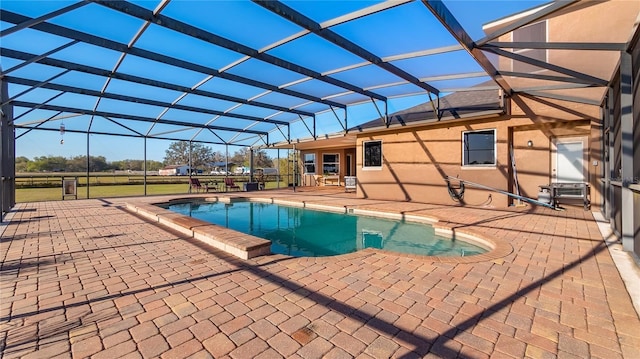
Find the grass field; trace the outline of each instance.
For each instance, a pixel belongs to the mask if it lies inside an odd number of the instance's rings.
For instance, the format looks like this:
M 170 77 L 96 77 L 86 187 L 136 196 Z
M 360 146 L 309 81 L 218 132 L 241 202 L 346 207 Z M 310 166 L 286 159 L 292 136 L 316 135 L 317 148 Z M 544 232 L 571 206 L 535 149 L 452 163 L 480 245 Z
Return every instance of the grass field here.
M 145 176 L 133 174 L 91 173 L 88 178 L 86 173 L 20 173 L 16 175 L 16 185 L 18 188 L 23 187 L 54 187 L 60 185 L 63 178 L 70 179 L 77 179 L 79 185 L 86 185 L 88 180 L 90 185 L 138 184 L 142 184 Z M 147 184 L 160 183 L 158 184 L 179 183 L 188 184 L 188 176 L 152 176 L 150 175 L 146 177 Z M 196 176 L 203 182 L 216 181 L 222 181 L 223 176 Z M 239 176 L 236 180 L 242 181 L 247 179 Z
M 107 185 L 103 184 L 89 187 L 89 198 L 117 197 L 140 196 L 144 196 L 144 186 L 140 184 L 115 184 Z M 16 203 L 59 200 L 62 200 L 62 189 L 60 180 L 60 187 L 48 187 L 16 188 Z M 185 180 L 185 183 L 147 183 L 147 195 L 178 194 L 184 194 L 189 193 L 189 185 Z M 77 189 L 77 199 L 87 199 L 87 186 L 79 186 Z M 266 182 L 266 189 L 278 188 L 277 182 Z M 281 182 L 280 187 L 285 187 L 287 183 Z M 67 195 L 66 199 L 74 199 Z M 238 183 L 242 187 L 242 181 Z
M 89 188 L 89 198 L 113 197 L 140 196 L 144 195 L 144 185 L 103 185 Z M 16 189 L 16 203 L 41 201 L 62 200 L 62 187 L 55 188 L 20 188 Z M 151 184 L 147 186 L 147 194 L 151 195 L 188 193 L 189 188 L 189 184 Z M 77 199 L 87 199 L 87 194 L 86 187 L 77 187 Z M 66 199 L 72 199 L 73 197 L 67 196 Z

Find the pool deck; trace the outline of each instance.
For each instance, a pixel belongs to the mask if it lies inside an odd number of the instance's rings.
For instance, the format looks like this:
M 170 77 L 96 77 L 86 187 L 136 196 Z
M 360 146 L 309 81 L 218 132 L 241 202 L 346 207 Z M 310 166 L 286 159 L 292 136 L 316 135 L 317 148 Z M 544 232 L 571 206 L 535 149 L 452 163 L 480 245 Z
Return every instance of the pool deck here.
M 473 259 L 448 260 L 390 253 L 371 249 L 341 256 L 317 258 L 292 258 L 281 255 L 267 255 L 244 260 L 127 210 L 126 202 L 149 203 L 166 201 L 177 196 L 80 200 L 18 204 L 3 224 L 0 245 L 0 347 L 3 358 L 254 358 L 387 358 L 440 357 L 453 358 L 640 358 L 640 319 L 631 300 L 639 295 L 626 287 L 612 257 L 621 246 L 602 235 L 592 213 L 575 207 L 561 212 L 543 208 L 521 207 L 505 209 L 464 207 L 358 199 L 337 189 L 292 192 L 288 189 L 228 194 L 309 204 L 345 207 L 435 218 L 438 226 L 492 241 L 498 251 Z

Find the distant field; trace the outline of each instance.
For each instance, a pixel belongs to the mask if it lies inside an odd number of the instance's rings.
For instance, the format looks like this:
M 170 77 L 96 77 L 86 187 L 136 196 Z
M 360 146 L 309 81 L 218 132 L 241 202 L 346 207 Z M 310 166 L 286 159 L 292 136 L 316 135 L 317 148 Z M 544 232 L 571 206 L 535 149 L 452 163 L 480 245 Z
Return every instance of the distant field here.
M 144 185 L 103 185 L 89 188 L 89 198 L 113 197 L 140 196 L 144 195 Z M 41 201 L 62 200 L 62 187 L 52 188 L 20 188 L 16 189 L 16 203 Z M 188 193 L 189 185 L 185 184 L 147 184 L 147 194 L 151 195 Z M 77 187 L 77 199 L 87 199 L 87 194 L 86 187 Z M 66 199 L 72 199 L 72 197 L 67 196 Z
M 16 203 L 29 202 L 62 200 L 62 177 L 67 179 L 77 177 L 78 182 L 77 195 L 78 199 L 87 199 L 86 174 L 65 174 L 19 174 L 16 179 Z M 143 196 L 144 194 L 143 176 L 133 175 L 91 174 L 89 178 L 89 198 Z M 147 176 L 147 195 L 176 194 L 184 194 L 189 192 L 189 186 L 188 177 L 174 176 Z M 197 176 L 202 184 L 216 182 L 222 190 L 223 177 L 217 176 Z M 248 177 L 233 177 L 234 181 L 242 187 L 243 183 L 248 181 Z M 267 181 L 265 185 L 267 189 L 279 187 L 274 177 L 272 181 Z M 288 185 L 283 181 L 279 184 L 281 188 Z M 73 199 L 68 195 L 65 199 Z
M 86 173 L 39 173 L 35 174 L 27 173 L 21 173 L 16 175 L 16 187 L 38 187 L 57 186 L 61 185 L 62 178 L 76 178 L 81 186 L 87 184 L 87 177 Z M 103 173 L 91 173 L 88 178 L 89 185 L 137 184 L 142 184 L 144 180 L 144 175 L 134 175 Z M 188 176 L 147 176 L 146 180 L 148 184 L 155 183 L 165 184 L 170 183 L 188 183 Z M 222 180 L 222 176 L 197 176 L 202 181 Z

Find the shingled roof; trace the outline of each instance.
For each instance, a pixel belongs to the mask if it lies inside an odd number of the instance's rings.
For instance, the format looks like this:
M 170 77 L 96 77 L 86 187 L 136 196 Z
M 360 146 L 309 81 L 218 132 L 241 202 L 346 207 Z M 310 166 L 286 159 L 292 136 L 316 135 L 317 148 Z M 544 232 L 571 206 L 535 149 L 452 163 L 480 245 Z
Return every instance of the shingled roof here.
M 441 98 L 439 104 L 440 117 L 435 113 L 431 102 L 427 102 L 389 115 L 389 127 L 406 126 L 412 124 L 418 124 L 472 117 L 478 115 L 484 115 L 488 112 L 495 113 L 499 113 L 505 111 L 501 94 L 498 89 L 490 89 L 488 90 L 464 91 L 452 93 Z M 363 131 L 374 128 L 385 126 L 384 121 L 380 118 L 375 119 L 349 129 L 349 132 L 354 131 Z

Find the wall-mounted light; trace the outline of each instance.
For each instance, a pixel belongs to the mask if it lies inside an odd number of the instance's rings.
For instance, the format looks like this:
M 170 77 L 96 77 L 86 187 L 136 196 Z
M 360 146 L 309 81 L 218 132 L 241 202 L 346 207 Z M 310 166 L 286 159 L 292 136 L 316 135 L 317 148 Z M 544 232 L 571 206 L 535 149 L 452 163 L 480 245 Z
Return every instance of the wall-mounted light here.
M 532 140 L 528 140 L 527 143 L 527 147 L 531 147 L 533 146 L 533 142 Z

